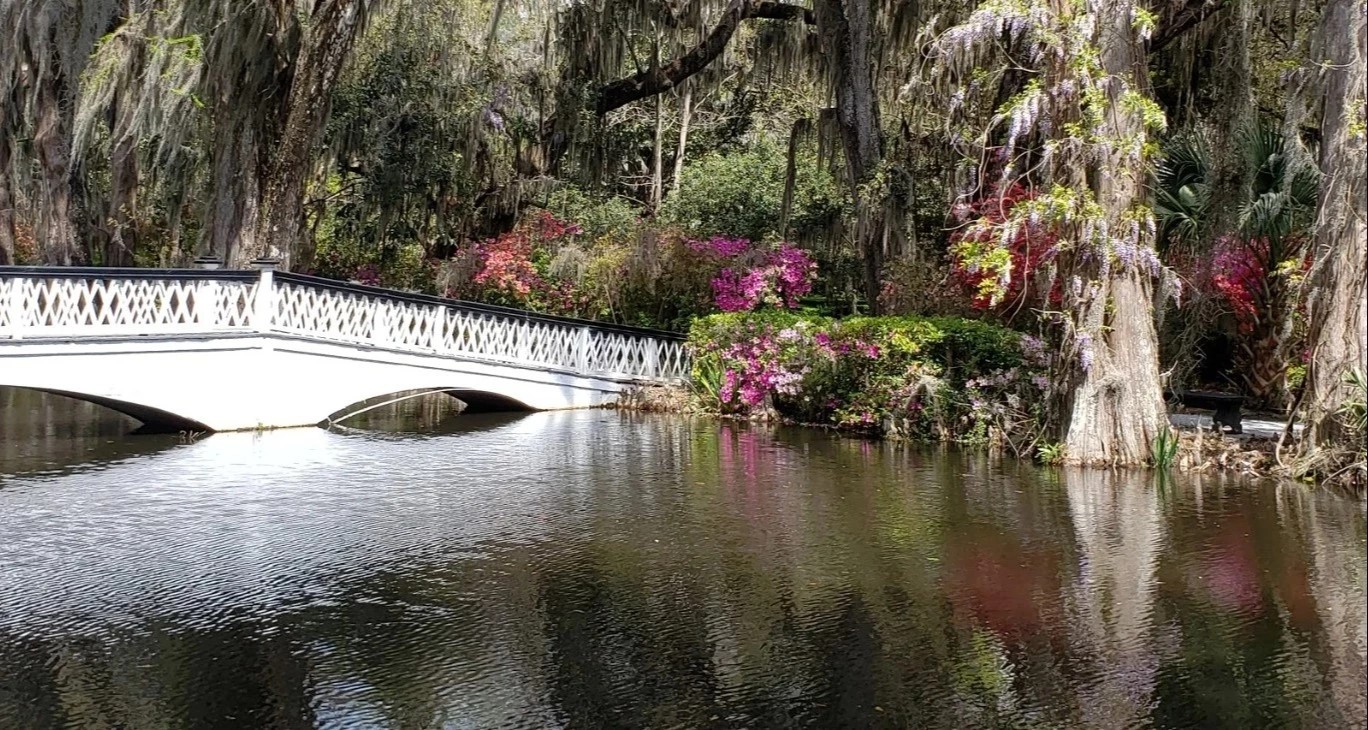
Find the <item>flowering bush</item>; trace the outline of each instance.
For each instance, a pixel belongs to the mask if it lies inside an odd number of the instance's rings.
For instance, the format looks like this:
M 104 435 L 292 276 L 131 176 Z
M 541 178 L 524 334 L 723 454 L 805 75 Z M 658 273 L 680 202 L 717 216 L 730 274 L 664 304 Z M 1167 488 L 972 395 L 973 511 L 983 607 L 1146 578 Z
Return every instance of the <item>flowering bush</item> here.
M 1035 200 L 1035 194 L 1017 182 L 1005 190 L 992 192 L 970 203 L 958 203 L 951 211 L 962 226 L 951 238 L 952 278 L 972 295 L 974 308 L 984 310 L 1020 301 L 1032 274 L 1055 255 L 1058 236 L 1036 216 L 1028 216 L 1024 225 L 1008 225 L 1015 206 Z M 1060 295 L 1057 290 L 1050 293 L 1051 300 L 1057 303 Z
M 580 241 L 584 230 L 543 210 L 505 234 L 470 247 L 448 264 L 443 290 L 449 296 L 575 316 L 598 318 L 657 327 L 677 327 L 712 311 L 749 311 L 760 307 L 795 308 L 800 297 L 811 291 L 817 267 L 807 252 L 789 244 L 757 245 L 744 238 L 719 236 L 704 240 L 691 240 L 674 231 L 640 227 L 624 240 L 620 231 L 609 232 L 590 242 Z
M 352 279 L 364 285 L 379 286 L 382 284 L 382 279 L 380 269 L 375 263 L 367 263 L 358 267 L 352 275 Z
M 1039 360 L 1026 349 L 1031 342 L 1016 333 L 981 322 L 954 318 L 866 317 L 838 321 L 779 312 L 717 314 L 696 321 L 690 333 L 690 346 L 699 379 L 715 378 L 718 387 L 709 391 L 721 411 L 747 415 L 773 411 L 782 416 L 807 423 L 828 423 L 851 429 L 879 431 L 892 419 L 910 420 L 922 435 L 944 438 L 985 437 L 990 426 L 1031 421 L 1045 385 Z
M 1173 254 L 1174 266 L 1193 284 L 1196 295 L 1188 300 L 1181 311 L 1208 336 L 1217 335 L 1213 340 L 1225 349 L 1205 352 L 1206 356 L 1233 368 L 1231 372 L 1252 407 L 1279 409 L 1288 405 L 1294 355 L 1305 346 L 1305 304 L 1296 298 L 1297 285 L 1311 264 L 1306 238 L 1299 234 L 1271 241 L 1265 237 L 1250 237 L 1228 234 L 1217 238 L 1208 254 Z M 1216 317 L 1201 316 L 1214 302 Z M 1214 380 L 1218 371 L 1212 369 L 1204 376 Z
M 1268 281 L 1274 277 L 1295 280 L 1305 273 L 1310 264 L 1310 257 L 1303 255 L 1279 262 L 1270 261 L 1269 243 L 1266 238 L 1245 239 L 1227 234 L 1217 239 L 1199 277 L 1230 309 L 1240 333 L 1245 335 L 1252 334 L 1264 310 L 1279 303 L 1266 301 L 1271 293 Z M 1287 247 L 1298 253 L 1305 251 L 1304 245 Z
M 504 234 L 477 244 L 466 254 L 472 261 L 469 279 L 449 285 L 446 295 L 520 307 L 558 311 L 573 304 L 574 296 L 562 282 L 551 281 L 545 271 L 549 258 L 548 252 L 571 242 L 581 231 L 578 226 L 562 221 L 545 210 Z
M 715 237 L 709 240 L 690 243 L 692 248 L 724 266 L 711 282 L 716 306 L 724 312 L 750 311 L 763 304 L 781 308 L 797 308 L 799 298 L 810 292 L 817 265 L 806 252 L 788 243 L 781 243 L 772 249 L 756 249 L 748 240 L 741 238 Z

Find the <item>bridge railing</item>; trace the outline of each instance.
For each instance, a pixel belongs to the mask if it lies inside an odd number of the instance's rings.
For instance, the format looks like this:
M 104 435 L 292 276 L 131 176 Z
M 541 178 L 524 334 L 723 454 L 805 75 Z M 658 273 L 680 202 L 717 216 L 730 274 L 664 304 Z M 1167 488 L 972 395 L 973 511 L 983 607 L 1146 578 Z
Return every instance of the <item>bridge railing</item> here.
M 537 314 L 517 310 L 342 283 L 308 276 L 272 271 L 0 267 L 0 343 L 24 339 L 215 335 L 228 333 L 285 335 L 415 353 L 497 362 L 616 379 L 675 381 L 688 377 L 689 364 L 680 334 Z

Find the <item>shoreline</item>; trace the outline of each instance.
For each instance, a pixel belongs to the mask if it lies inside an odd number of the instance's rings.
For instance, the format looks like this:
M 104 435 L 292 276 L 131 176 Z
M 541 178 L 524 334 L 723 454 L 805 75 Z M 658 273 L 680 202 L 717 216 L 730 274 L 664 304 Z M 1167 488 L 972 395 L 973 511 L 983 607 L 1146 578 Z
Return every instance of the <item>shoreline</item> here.
M 1232 439 L 1228 434 L 1218 434 L 1201 427 L 1174 423 L 1173 427 L 1178 439 L 1178 449 L 1171 467 L 1178 472 L 1198 474 L 1216 472 L 1236 474 L 1249 477 L 1274 479 L 1306 484 L 1285 474 L 1277 462 L 1278 438 L 1258 435 Z M 907 443 L 947 443 L 901 436 L 897 429 L 861 430 L 846 428 L 833 424 L 802 423 L 773 413 L 743 416 L 714 413 L 693 407 L 688 387 L 651 385 L 629 391 L 620 401 L 609 406 L 613 409 L 646 413 L 665 413 L 704 416 L 723 421 L 776 424 L 832 431 L 848 436 Z M 981 447 L 989 450 L 1011 451 L 999 443 Z M 1018 458 L 1036 461 L 1019 454 Z

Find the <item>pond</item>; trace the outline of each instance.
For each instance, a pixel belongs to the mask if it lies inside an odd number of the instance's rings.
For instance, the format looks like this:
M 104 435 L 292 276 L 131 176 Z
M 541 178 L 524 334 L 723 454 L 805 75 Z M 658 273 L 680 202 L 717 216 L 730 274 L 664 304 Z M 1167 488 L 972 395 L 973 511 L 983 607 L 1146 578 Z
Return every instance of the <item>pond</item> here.
M 373 411 L 344 430 L 305 429 L 192 437 L 128 435 L 132 422 L 84 403 L 0 388 L 0 728 L 248 728 L 842 727 L 1345 728 L 1365 727 L 1365 503 L 1295 485 L 1235 479 L 1046 469 L 986 455 L 852 439 L 825 432 L 609 411 L 457 416 L 444 400 L 413 401 Z

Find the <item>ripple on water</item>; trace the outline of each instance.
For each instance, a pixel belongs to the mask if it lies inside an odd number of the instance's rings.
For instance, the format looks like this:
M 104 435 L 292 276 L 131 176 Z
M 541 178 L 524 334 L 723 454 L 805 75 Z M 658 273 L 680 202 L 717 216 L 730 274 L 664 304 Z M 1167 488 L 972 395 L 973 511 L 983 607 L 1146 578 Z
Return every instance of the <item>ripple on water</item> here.
M 443 421 L 419 435 L 349 429 L 230 434 L 83 467 L 7 475 L 0 502 L 0 726 L 551 727 L 555 726 L 1066 727 L 1362 726 L 1364 523 L 1361 505 L 1344 507 L 1328 495 L 1276 495 L 1234 485 L 1179 481 L 1165 489 L 1118 474 L 1042 471 L 976 456 L 875 444 L 808 431 L 593 412 L 472 419 L 469 429 Z

